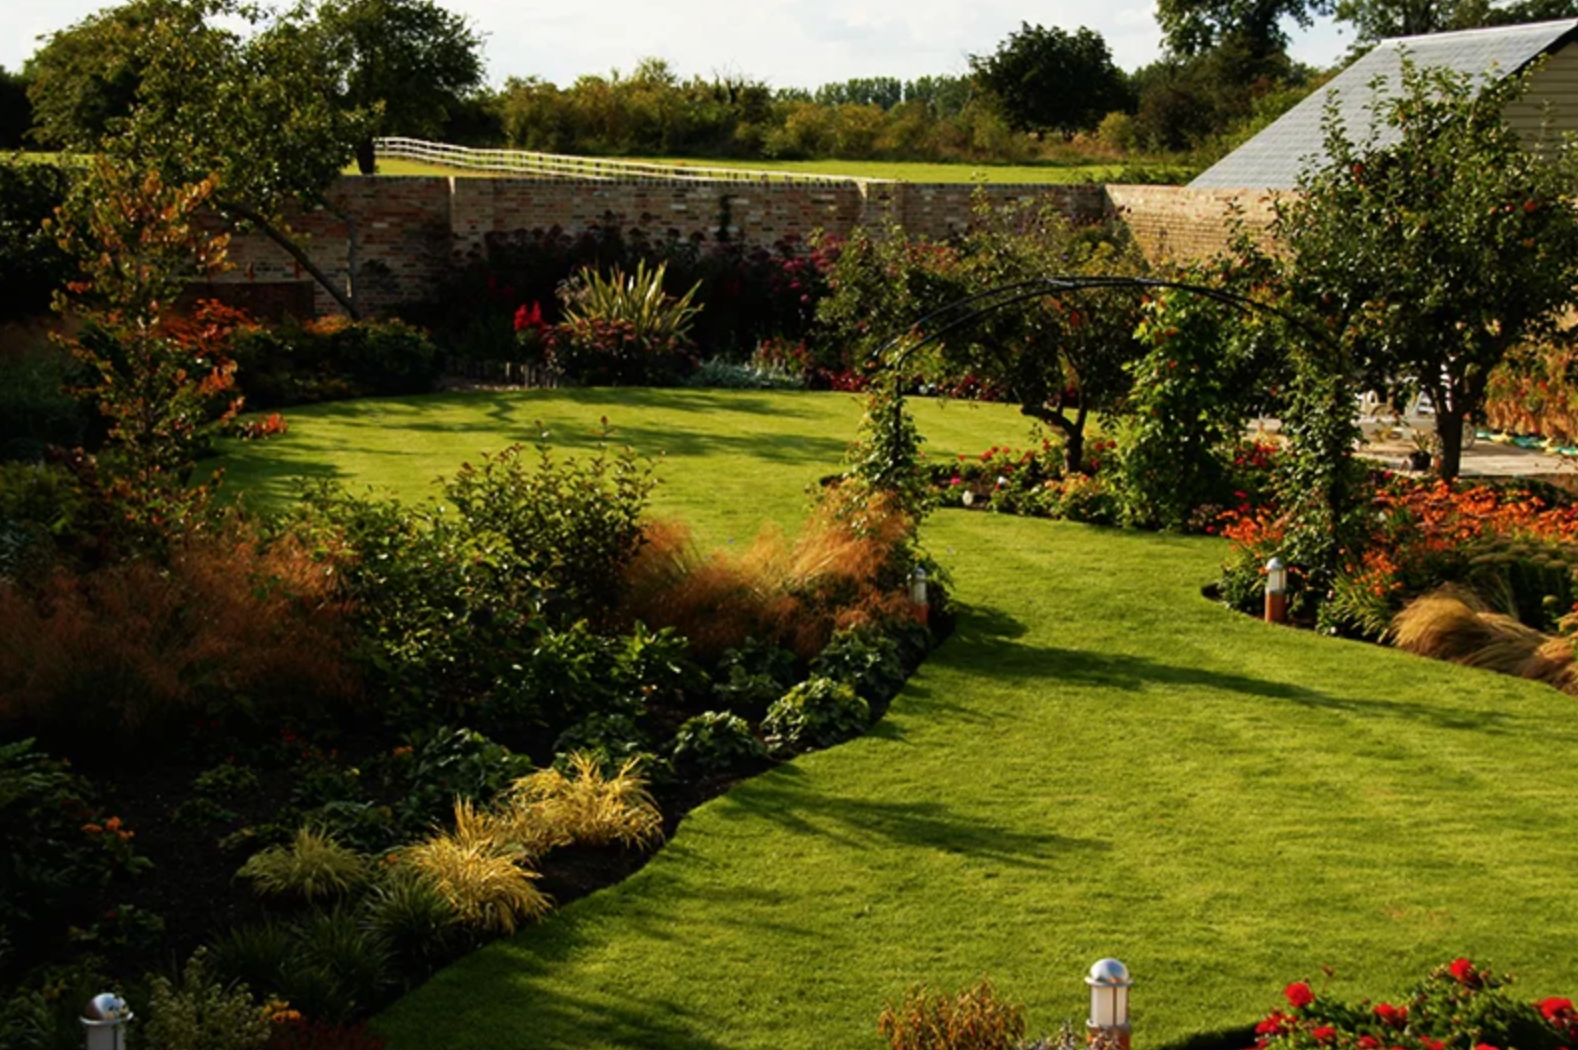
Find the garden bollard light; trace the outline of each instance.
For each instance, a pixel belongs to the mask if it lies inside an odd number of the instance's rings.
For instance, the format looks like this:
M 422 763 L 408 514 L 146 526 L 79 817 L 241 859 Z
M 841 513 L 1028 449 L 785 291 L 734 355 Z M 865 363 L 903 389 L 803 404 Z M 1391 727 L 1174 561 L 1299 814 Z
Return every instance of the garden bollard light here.
M 1129 1020 L 1129 990 L 1133 983 L 1126 966 L 1115 958 L 1104 958 L 1093 964 L 1085 981 L 1091 990 L 1090 1018 L 1087 1022 L 1087 1041 L 1093 1043 L 1100 1042 L 1117 1050 L 1129 1050 L 1131 1035 Z
M 124 999 L 111 993 L 101 993 L 93 998 L 84 1009 L 81 1023 L 86 1031 L 86 1050 L 125 1050 L 125 1027 L 133 1018 L 133 1013 Z
M 917 565 L 913 570 L 910 581 L 910 595 L 912 603 L 919 606 L 924 606 L 928 605 L 927 576 L 924 567 Z
M 1267 623 L 1285 624 L 1287 617 L 1287 571 L 1280 558 L 1272 557 L 1266 566 L 1265 612 L 1263 617 Z

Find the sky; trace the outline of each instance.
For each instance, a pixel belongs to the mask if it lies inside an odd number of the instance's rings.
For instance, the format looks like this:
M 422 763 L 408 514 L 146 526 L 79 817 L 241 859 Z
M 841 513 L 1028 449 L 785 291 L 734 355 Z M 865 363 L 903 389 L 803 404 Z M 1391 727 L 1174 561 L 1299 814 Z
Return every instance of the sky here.
M 439 0 L 483 33 L 490 80 L 496 85 L 513 76 L 536 76 L 566 87 L 582 74 L 632 69 L 643 56 L 663 57 L 680 77 L 740 74 L 780 87 L 807 87 L 864 76 L 915 77 L 965 72 L 969 53 L 988 54 L 1023 22 L 1071 30 L 1085 25 L 1104 36 L 1120 69 L 1132 70 L 1159 57 L 1160 37 L 1150 0 L 1045 0 L 1033 7 L 996 0 L 613 0 L 536 3 L 517 0 Z M 38 36 L 63 28 L 108 4 L 106 0 L 0 0 L 0 65 L 15 71 L 36 48 Z M 1331 65 L 1350 42 L 1328 21 L 1307 32 L 1290 26 L 1293 57 L 1316 66 Z

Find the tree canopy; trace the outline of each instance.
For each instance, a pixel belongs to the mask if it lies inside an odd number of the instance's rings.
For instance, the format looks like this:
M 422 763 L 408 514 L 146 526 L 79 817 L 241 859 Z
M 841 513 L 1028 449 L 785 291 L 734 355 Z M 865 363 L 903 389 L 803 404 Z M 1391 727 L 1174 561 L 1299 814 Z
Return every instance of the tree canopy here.
M 364 175 L 373 171 L 372 133 L 435 138 L 469 95 L 482 86 L 481 37 L 460 17 L 429 0 L 327 0 L 318 11 L 318 27 L 326 37 L 325 47 L 341 77 L 344 108 L 379 113 L 370 134 L 358 145 L 358 162 Z
M 994 98 L 1008 124 L 1019 130 L 1049 131 L 1067 134 L 1094 127 L 1107 112 L 1128 108 L 1130 96 L 1124 75 L 1113 63 L 1108 46 L 1100 34 L 1083 26 L 1071 34 L 1058 27 L 1047 28 L 1022 22 L 1021 29 L 1013 33 L 989 56 L 970 55 L 969 62 L 977 83 Z
M 1473 77 L 1404 61 L 1399 94 L 1379 97 L 1371 109 L 1373 131 L 1357 142 L 1330 111 L 1324 140 L 1329 163 L 1301 179 L 1300 192 L 1280 203 L 1273 231 L 1284 248 L 1283 277 L 1293 307 L 1329 333 L 1366 387 L 1418 390 L 1428 393 L 1435 407 L 1443 477 L 1456 476 L 1464 421 L 1482 408 L 1490 372 L 1515 345 L 1552 334 L 1562 313 L 1578 302 L 1578 216 L 1570 200 L 1578 168 L 1572 147 L 1551 139 L 1528 151 L 1503 117 L 1504 107 L 1526 89 L 1526 78 L 1508 77 L 1480 87 Z M 1379 136 L 1384 127 L 1400 132 L 1399 140 L 1383 146 Z

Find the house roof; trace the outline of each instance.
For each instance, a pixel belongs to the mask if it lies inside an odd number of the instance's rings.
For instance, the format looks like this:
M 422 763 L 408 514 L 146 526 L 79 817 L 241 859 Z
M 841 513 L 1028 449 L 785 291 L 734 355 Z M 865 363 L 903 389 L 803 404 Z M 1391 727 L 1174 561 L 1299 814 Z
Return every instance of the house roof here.
M 1257 135 L 1201 174 L 1190 185 L 1195 188 L 1293 189 L 1304 166 L 1318 166 L 1324 159 L 1322 123 L 1327 100 L 1334 99 L 1350 136 L 1362 142 L 1371 128 L 1368 109 L 1376 93 L 1372 85 L 1378 78 L 1394 91 L 1400 81 L 1401 55 L 1405 52 L 1419 66 L 1448 68 L 1464 74 L 1506 76 L 1516 72 L 1541 55 L 1557 49 L 1578 30 L 1577 19 L 1387 39 L 1324 86 L 1313 93 Z M 1378 141 L 1381 146 L 1397 140 L 1398 130 L 1384 127 Z

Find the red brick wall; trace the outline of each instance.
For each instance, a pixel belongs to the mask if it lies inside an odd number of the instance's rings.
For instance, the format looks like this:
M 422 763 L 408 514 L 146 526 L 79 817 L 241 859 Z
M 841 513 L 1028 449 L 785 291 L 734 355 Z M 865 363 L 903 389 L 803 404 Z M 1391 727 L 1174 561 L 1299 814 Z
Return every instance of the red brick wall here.
M 663 182 L 379 176 L 342 178 L 328 194 L 332 207 L 292 217 L 313 262 L 341 283 L 349 271 L 347 215 L 358 230 L 359 297 L 372 313 L 431 296 L 452 260 L 481 252 L 487 233 L 557 226 L 576 231 L 613 215 L 626 224 L 712 235 L 726 218 L 730 236 L 761 244 L 822 230 L 845 235 L 858 226 L 900 225 L 913 235 L 940 239 L 968 227 L 977 194 L 997 204 L 1047 196 L 1070 218 L 1093 219 L 1114 212 L 1128 223 L 1148 257 L 1180 260 L 1210 255 L 1227 243 L 1226 206 L 1234 193 L 1159 186 L 911 184 L 907 183 L 679 181 Z M 337 305 L 284 251 L 258 233 L 235 237 L 229 256 L 236 267 L 221 282 L 310 286 L 317 312 L 336 312 Z M 1264 227 L 1270 208 L 1264 199 L 1242 199 L 1250 225 Z M 284 302 L 304 291 L 258 289 L 261 301 Z

